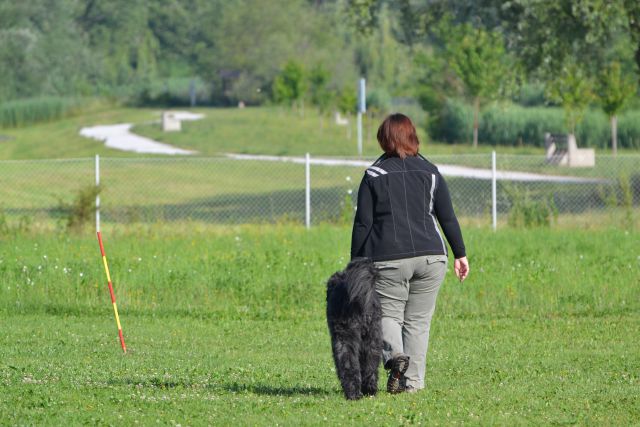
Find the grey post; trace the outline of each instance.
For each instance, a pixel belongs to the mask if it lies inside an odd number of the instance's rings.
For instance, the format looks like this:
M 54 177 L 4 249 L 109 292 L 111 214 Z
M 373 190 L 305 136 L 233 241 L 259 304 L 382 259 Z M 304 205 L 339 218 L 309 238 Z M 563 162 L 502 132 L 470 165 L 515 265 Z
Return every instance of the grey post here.
M 366 111 L 366 83 L 364 78 L 360 78 L 359 82 L 358 99 L 357 124 L 357 134 L 358 152 L 358 156 L 362 157 L 363 147 L 363 143 L 362 116 Z

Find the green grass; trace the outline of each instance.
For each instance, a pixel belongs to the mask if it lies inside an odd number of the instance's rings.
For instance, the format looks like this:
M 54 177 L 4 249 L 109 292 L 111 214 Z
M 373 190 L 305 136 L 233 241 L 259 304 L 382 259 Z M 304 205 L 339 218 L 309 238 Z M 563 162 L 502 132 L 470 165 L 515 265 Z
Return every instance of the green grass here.
M 116 108 L 112 109 L 98 110 L 48 123 L 41 123 L 22 128 L 12 129 L 0 129 L 0 160 L 45 159 L 63 159 L 94 156 L 96 154 L 114 156 L 125 156 L 132 157 L 133 154 L 105 148 L 102 142 L 82 137 L 78 134 L 82 127 L 94 125 L 122 123 L 128 122 L 141 123 L 159 119 L 159 111 L 150 109 Z
M 229 109 L 195 109 L 205 114 L 205 118 L 199 121 L 183 123 L 183 131 L 178 133 L 163 133 L 159 124 L 146 124 L 134 127 L 135 132 L 166 143 L 194 150 L 203 155 L 215 155 L 221 153 L 242 153 L 284 155 L 303 155 L 307 152 L 317 156 L 336 156 L 357 157 L 357 147 L 355 117 L 351 117 L 351 133 L 349 137 L 347 127 L 335 125 L 332 118 L 319 116 L 314 110 L 307 110 L 304 116 L 288 109 L 272 107 Z M 489 154 L 493 147 L 483 145 L 474 151 L 468 144 L 441 144 L 428 141 L 423 129 L 418 129 L 420 139 L 423 143 L 421 149 L 424 154 L 439 154 L 479 152 Z M 365 115 L 363 119 L 363 156 L 377 157 L 381 152 L 376 139 L 377 128 L 384 118 Z M 519 147 L 504 147 L 505 153 L 543 153 L 539 148 Z
M 348 227 L 320 226 L 309 231 L 285 224 L 278 226 L 208 227 L 195 224 L 183 227 L 155 225 L 136 228 L 112 227 L 105 229 L 105 244 L 129 354 L 121 356 L 97 244 L 93 235 L 24 234 L 0 240 L 0 322 L 5 326 L 0 337 L 0 419 L 7 424 L 168 424 L 196 425 L 403 424 L 559 424 L 636 425 L 640 416 L 639 348 L 637 342 L 640 325 L 638 233 L 614 230 L 578 231 L 539 230 L 491 232 L 485 229 L 464 228 L 472 268 L 470 278 L 461 285 L 448 273 L 439 297 L 428 354 L 427 390 L 417 395 L 380 396 L 355 403 L 343 401 L 333 369 L 324 315 L 324 284 L 328 276 L 346 263 L 350 235 Z
M 183 122 L 183 131 L 178 133 L 163 133 L 159 125 L 160 109 L 117 108 L 94 111 L 48 123 L 41 123 L 18 129 L 0 129 L 0 160 L 14 159 L 41 159 L 86 157 L 95 155 L 127 157 L 157 157 L 108 149 L 100 142 L 77 135 L 81 127 L 128 122 L 136 124 L 134 132 L 184 148 L 196 150 L 202 156 L 209 156 L 227 152 L 242 153 L 286 155 L 302 155 L 308 151 L 313 155 L 357 157 L 356 131 L 353 117 L 351 137 L 347 137 L 346 127 L 336 126 L 329 117 L 320 117 L 314 110 L 307 110 L 304 117 L 290 110 L 272 107 L 239 109 L 229 108 L 197 108 L 192 111 L 206 114 L 202 121 Z M 375 133 L 382 118 L 371 118 L 366 116 L 364 120 L 364 154 L 370 157 L 377 156 L 380 150 L 375 139 Z M 428 142 L 422 130 L 418 131 L 423 142 L 422 151 L 426 154 L 465 153 L 472 151 L 468 144 L 453 145 Z M 524 147 L 503 147 L 500 152 L 511 153 L 542 153 L 541 149 Z M 491 147 L 481 146 L 476 152 L 487 153 L 491 151 Z

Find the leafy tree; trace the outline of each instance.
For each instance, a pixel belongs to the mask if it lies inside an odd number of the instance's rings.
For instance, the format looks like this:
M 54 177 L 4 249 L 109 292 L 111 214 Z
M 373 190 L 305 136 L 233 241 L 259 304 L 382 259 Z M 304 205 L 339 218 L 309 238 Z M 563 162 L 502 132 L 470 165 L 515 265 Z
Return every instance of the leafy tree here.
M 53 2 L 34 1 L 30 2 L 15 2 L 8 0 L 0 0 L 0 101 L 42 95 L 73 94 L 87 90 L 88 71 L 96 69 L 91 64 L 91 53 L 83 42 L 80 31 L 75 24 L 75 2 L 68 0 Z
M 640 3 L 636 0 L 624 0 L 623 4 L 626 14 L 630 37 L 633 43 L 635 43 L 635 54 L 634 54 L 636 65 L 636 71 L 640 78 Z
M 548 85 L 548 96 L 555 101 L 561 104 L 564 110 L 565 116 L 565 123 L 570 133 L 575 134 L 576 127 L 581 122 L 587 107 L 594 99 L 594 94 L 592 90 L 593 83 L 586 73 L 584 69 L 579 67 L 575 62 L 570 62 L 561 68 L 561 70 L 556 78 Z
M 345 11 L 349 25 L 353 27 L 358 33 L 366 35 L 371 33 L 373 29 L 377 26 L 378 20 L 378 11 L 380 4 L 380 0 L 347 0 L 346 10 Z
M 461 82 L 447 65 L 447 62 L 442 54 L 431 51 L 425 51 L 416 53 L 414 69 L 419 70 L 419 76 L 416 82 L 416 97 L 423 110 L 427 113 L 427 128 L 430 134 L 442 133 L 438 131 L 441 127 L 442 113 L 448 97 L 457 96 L 462 96 L 464 92 Z
M 304 69 L 301 64 L 292 60 L 286 63 L 283 70 L 273 81 L 272 90 L 274 101 L 278 103 L 289 103 L 291 106 L 302 102 L 302 99 L 306 91 L 306 78 Z
M 473 101 L 474 111 L 473 138 L 473 146 L 477 148 L 478 140 L 478 119 L 481 101 L 494 99 L 498 97 L 502 82 L 504 82 L 510 71 L 506 62 L 507 58 L 500 33 L 486 31 L 480 28 L 475 28 L 468 24 L 463 24 L 454 28 L 453 36 L 447 46 L 447 51 L 450 56 L 450 63 L 455 72 L 464 85 L 466 91 Z
M 560 0 L 556 1 L 520 0 L 510 0 L 501 4 L 497 10 L 510 47 L 530 74 L 537 74 L 547 80 L 553 80 L 556 71 L 562 68 L 567 61 L 579 60 L 582 67 L 594 73 L 611 61 L 612 50 L 617 50 L 615 57 L 633 58 L 635 51 L 636 72 L 640 73 L 640 3 L 636 0 Z
M 413 65 L 412 54 L 409 47 L 399 42 L 394 35 L 397 29 L 393 15 L 387 7 L 382 7 L 377 16 L 378 25 L 366 34 L 355 37 L 354 42 L 355 63 L 362 77 L 366 78 L 371 88 L 383 88 L 397 96 L 403 92 L 408 86 L 413 74 L 412 65 Z
M 631 98 L 637 94 L 637 87 L 636 82 L 623 75 L 621 66 L 619 62 L 612 62 L 599 74 L 598 85 L 598 97 L 604 112 L 609 116 L 611 125 L 611 132 L 612 154 L 617 155 L 617 116 L 620 111 Z
M 357 94 L 355 89 L 350 87 L 351 86 L 347 86 L 339 92 L 337 102 L 337 107 L 340 112 L 344 114 L 356 114 L 357 110 Z
M 102 82 L 112 86 L 127 85 L 142 82 L 147 82 L 156 75 L 157 67 L 157 59 L 160 49 L 160 45 L 150 27 L 150 10 L 146 3 L 140 0 L 113 0 L 106 2 L 90 0 L 84 2 L 76 22 L 87 36 L 90 48 L 98 53 L 98 58 Z
M 318 65 L 311 70 L 309 74 L 309 82 L 310 100 L 313 105 L 316 106 L 321 113 L 326 113 L 330 107 L 333 100 L 333 94 L 329 89 L 328 85 L 330 80 L 330 74 L 322 65 Z

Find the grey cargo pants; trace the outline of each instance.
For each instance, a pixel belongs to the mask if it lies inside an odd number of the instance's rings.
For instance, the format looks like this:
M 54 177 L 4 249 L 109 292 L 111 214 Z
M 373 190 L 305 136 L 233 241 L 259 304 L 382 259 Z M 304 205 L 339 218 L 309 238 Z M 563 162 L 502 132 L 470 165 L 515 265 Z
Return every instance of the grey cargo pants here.
M 382 310 L 383 360 L 385 364 L 398 353 L 404 353 L 410 357 L 410 363 L 405 375 L 407 385 L 417 389 L 424 388 L 425 371 L 431 318 L 434 312 L 437 295 L 447 270 L 447 257 L 443 255 L 429 255 L 389 261 L 374 262 L 380 273 L 380 278 L 376 284 L 376 290 L 380 299 Z

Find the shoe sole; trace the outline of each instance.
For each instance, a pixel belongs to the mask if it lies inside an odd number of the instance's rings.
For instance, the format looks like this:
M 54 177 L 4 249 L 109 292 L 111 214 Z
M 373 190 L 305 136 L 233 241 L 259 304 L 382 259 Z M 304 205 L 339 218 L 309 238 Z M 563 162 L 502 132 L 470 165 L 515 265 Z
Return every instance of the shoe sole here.
M 387 384 L 387 392 L 394 394 L 402 392 L 404 390 L 404 386 L 402 385 L 403 375 L 407 371 L 409 364 L 409 357 L 405 355 L 394 357 L 393 361 L 393 365 L 390 372 Z

